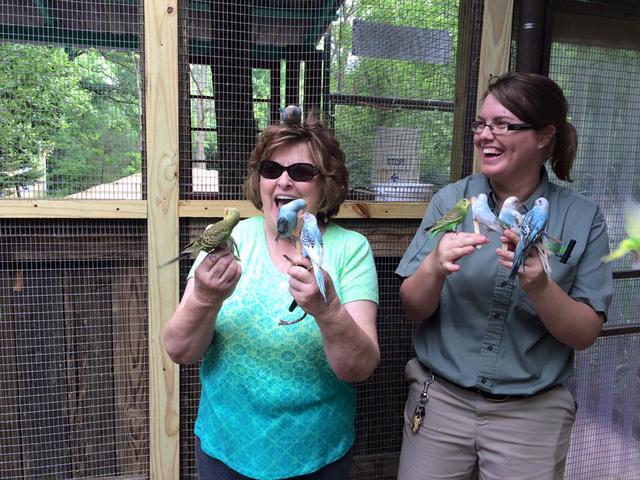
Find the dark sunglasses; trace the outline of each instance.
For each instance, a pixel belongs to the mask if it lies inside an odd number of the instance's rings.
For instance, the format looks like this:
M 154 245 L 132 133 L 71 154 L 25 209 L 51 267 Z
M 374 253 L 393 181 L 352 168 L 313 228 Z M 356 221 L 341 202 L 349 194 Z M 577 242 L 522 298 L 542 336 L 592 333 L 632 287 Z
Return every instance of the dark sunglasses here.
M 286 167 L 274 161 L 268 160 L 262 160 L 259 164 L 259 172 L 261 176 L 267 179 L 278 179 L 285 170 L 292 180 L 300 182 L 310 182 L 314 177 L 320 173 L 318 169 L 314 165 L 306 163 L 294 163 Z

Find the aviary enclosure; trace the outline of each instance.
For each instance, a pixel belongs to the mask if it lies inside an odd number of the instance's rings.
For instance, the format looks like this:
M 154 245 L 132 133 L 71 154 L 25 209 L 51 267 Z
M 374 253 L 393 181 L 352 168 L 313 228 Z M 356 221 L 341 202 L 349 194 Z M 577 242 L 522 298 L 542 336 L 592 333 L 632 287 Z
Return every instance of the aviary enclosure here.
M 411 356 L 412 325 L 405 318 L 398 300 L 399 281 L 392 274 L 432 195 L 440 186 L 475 171 L 470 129 L 478 97 L 490 75 L 516 69 L 547 73 L 564 88 L 581 141 L 572 188 L 600 203 L 606 215 L 612 246 L 624 237 L 623 201 L 640 193 L 640 8 L 635 1 L 541 0 L 305 0 L 240 1 L 204 0 L 0 0 L 0 467 L 2 479 L 195 479 L 193 424 L 199 392 L 197 367 L 179 368 L 168 360 L 160 342 L 160 331 L 177 304 L 190 261 L 162 269 L 158 268 L 229 206 L 237 206 L 245 217 L 258 213 L 242 198 L 241 185 L 256 133 L 278 118 L 278 109 L 293 102 L 318 111 L 333 128 L 347 153 L 351 182 L 349 200 L 337 221 L 367 235 L 373 246 L 380 282 L 379 334 L 383 361 L 373 377 L 360 385 L 353 479 L 395 479 L 405 396 L 403 366 Z M 615 264 L 615 294 L 606 329 L 593 347 L 576 356 L 577 375 L 572 385 L 579 405 L 567 472 L 568 479 L 640 479 L 640 282 L 628 259 Z

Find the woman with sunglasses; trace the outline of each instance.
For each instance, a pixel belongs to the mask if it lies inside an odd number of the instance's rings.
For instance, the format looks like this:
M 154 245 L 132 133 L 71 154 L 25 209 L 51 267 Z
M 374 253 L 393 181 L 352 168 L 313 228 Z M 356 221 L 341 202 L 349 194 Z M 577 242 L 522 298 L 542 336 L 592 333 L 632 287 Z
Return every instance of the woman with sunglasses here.
M 239 261 L 225 246 L 208 255 L 201 253 L 192 267 L 182 301 L 164 331 L 164 343 L 171 358 L 178 363 L 194 363 L 202 359 L 200 374 L 202 392 L 195 429 L 197 465 L 201 479 L 282 479 L 286 478 L 348 480 L 354 439 L 356 393 L 354 383 L 369 378 L 380 358 L 376 327 L 378 295 L 377 277 L 371 249 L 364 235 L 341 228 L 330 221 L 346 198 L 348 177 L 343 151 L 329 130 L 313 119 L 307 119 L 305 124 L 271 125 L 261 134 L 251 156 L 244 194 L 263 214 L 240 222 L 232 232 L 239 249 Z M 297 198 L 306 201 L 306 211 L 317 216 L 324 242 L 323 268 L 328 302 L 324 302 L 308 262 L 290 241 L 276 240 L 278 209 Z M 280 325 L 280 320 L 291 321 L 306 314 L 302 321 L 289 325 Z M 293 299 L 298 304 L 293 311 L 288 311 Z
M 414 335 L 415 356 L 404 369 L 409 385 L 398 480 L 472 479 L 553 480 L 562 479 L 577 406 L 572 395 L 564 385 L 573 373 L 574 351 L 585 349 L 596 340 L 605 319 L 613 291 L 611 271 L 599 261 L 609 248 L 605 222 L 599 207 L 581 195 L 550 182 L 545 164 L 549 164 L 558 178 L 568 182 L 577 147 L 576 130 L 567 120 L 567 101 L 557 84 L 540 74 L 508 73 L 491 81 L 479 113 L 471 127 L 481 163 L 480 172 L 445 187 L 435 195 L 426 212 L 423 222 L 395 272 L 404 277 L 400 294 L 409 318 L 419 323 Z M 519 235 L 507 229 L 501 233 L 474 234 L 472 214 L 467 215 L 459 231 L 432 238 L 423 231 L 462 198 L 470 198 L 485 193 L 496 216 L 507 198 L 517 196 L 522 214 L 530 210 L 540 196 L 549 201 L 547 232 L 567 245 L 572 238 L 576 244 L 566 264 L 553 255 L 549 260 L 552 269 L 548 276 L 533 248 L 513 280 L 509 279 Z

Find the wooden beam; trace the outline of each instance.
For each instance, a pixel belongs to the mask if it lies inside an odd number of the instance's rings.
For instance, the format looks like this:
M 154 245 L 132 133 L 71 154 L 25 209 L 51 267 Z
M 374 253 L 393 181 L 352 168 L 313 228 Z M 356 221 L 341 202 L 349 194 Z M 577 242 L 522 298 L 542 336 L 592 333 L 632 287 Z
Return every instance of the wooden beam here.
M 116 200 L 91 201 L 87 200 L 1 200 L 0 205 L 0 218 L 65 219 L 146 219 L 148 214 L 146 201 Z M 336 218 L 387 219 L 422 219 L 428 203 L 414 202 L 348 202 L 342 205 L 339 213 Z M 239 209 L 243 218 L 261 214 L 248 200 L 223 200 L 219 201 L 203 200 L 179 200 L 177 206 L 178 218 L 221 218 L 225 208 L 234 207 Z M 161 254 L 169 260 L 170 252 L 168 248 L 162 248 Z M 159 234 L 165 234 L 167 222 L 157 227 L 162 230 Z M 179 247 L 176 239 L 174 257 Z M 172 223 L 177 232 L 178 220 Z M 163 238 L 163 245 L 167 247 L 167 242 Z
M 31 218 L 35 219 L 46 218 L 73 219 L 114 219 L 118 218 L 143 219 L 147 218 L 147 202 L 142 200 L 24 200 L 0 200 L 0 218 Z
M 483 23 L 479 68 L 477 106 L 477 111 L 481 109 L 484 92 L 487 88 L 489 79 L 495 75 L 500 75 L 507 72 L 509 68 L 509 62 L 511 42 L 513 11 L 513 0 L 485 0 L 484 6 Z M 480 163 L 478 154 L 474 150 L 474 162 L 473 173 L 480 172 Z
M 427 203 L 387 202 L 347 202 L 342 205 L 336 218 L 341 219 L 422 219 L 426 209 Z M 243 218 L 262 214 L 249 201 L 219 201 L 215 202 L 203 200 L 197 201 L 179 201 L 180 217 L 197 218 L 205 218 L 209 217 L 216 218 L 222 217 L 225 208 L 234 207 L 239 209 Z
M 148 194 L 147 209 L 148 240 L 149 336 L 149 407 L 150 477 L 159 480 L 179 480 L 179 368 L 168 357 L 161 340 L 162 328 L 177 306 L 179 297 L 178 263 L 160 269 L 158 266 L 176 255 L 179 251 L 178 182 L 179 151 L 178 110 L 178 6 L 176 0 L 144 0 L 145 52 L 145 110 L 146 114 L 147 190 Z

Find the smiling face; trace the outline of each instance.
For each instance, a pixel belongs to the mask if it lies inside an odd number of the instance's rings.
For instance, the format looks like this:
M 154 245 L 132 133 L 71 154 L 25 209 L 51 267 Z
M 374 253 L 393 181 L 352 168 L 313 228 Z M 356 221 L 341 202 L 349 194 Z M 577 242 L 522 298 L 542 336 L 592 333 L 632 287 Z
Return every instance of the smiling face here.
M 316 214 L 321 196 L 320 175 L 315 176 L 310 182 L 300 182 L 292 180 L 285 170 L 278 179 L 268 179 L 261 176 L 259 182 L 260 194 L 266 229 L 274 235 L 277 231 L 277 220 L 279 207 L 297 198 L 303 198 L 308 206 L 304 211 Z M 286 167 L 295 163 L 307 163 L 315 166 L 308 143 L 304 142 L 300 142 L 282 146 L 273 151 L 270 159 Z
M 481 172 L 490 178 L 493 182 L 504 185 L 515 184 L 531 184 L 535 187 L 539 181 L 540 170 L 545 158 L 545 152 L 556 129 L 552 125 L 541 129 L 514 131 L 510 131 L 503 135 L 494 135 L 487 127 L 480 133 L 474 134 L 474 143 L 479 153 L 481 162 Z M 498 121 L 515 124 L 527 123 L 514 115 L 490 93 L 484 100 L 478 119 L 488 124 Z

